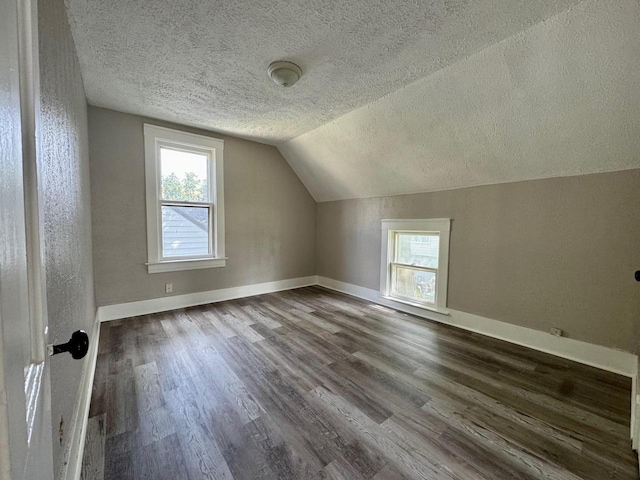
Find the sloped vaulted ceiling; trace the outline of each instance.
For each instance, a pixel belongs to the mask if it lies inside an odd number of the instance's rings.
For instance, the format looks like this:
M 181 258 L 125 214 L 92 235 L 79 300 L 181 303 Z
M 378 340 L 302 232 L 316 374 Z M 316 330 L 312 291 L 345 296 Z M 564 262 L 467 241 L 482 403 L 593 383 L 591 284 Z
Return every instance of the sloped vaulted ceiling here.
M 276 145 L 318 201 L 438 190 L 545 177 L 571 175 L 640 167 L 640 6 L 637 0 L 428 0 L 422 1 L 388 0 L 213 1 L 203 0 L 67 0 L 68 13 L 90 104 L 223 132 Z M 267 64 L 280 58 L 297 62 L 305 72 L 300 82 L 287 90 L 276 86 L 266 77 Z
M 640 4 L 635 0 L 587 0 L 541 23 L 327 124 L 280 145 L 280 149 L 317 201 L 423 192 L 540 178 L 640 168 Z

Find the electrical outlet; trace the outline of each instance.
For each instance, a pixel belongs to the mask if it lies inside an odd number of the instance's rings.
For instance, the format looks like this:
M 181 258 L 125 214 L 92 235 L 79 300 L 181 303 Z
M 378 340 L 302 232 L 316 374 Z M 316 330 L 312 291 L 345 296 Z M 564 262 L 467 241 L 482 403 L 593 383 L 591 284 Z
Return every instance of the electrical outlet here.
M 166 284 L 165 285 L 165 293 L 172 293 L 173 289 L 173 287 L 172 283 L 168 283 Z
M 555 336 L 559 336 L 559 337 L 563 336 L 563 332 L 562 330 L 558 328 L 553 327 L 550 329 L 550 333 Z

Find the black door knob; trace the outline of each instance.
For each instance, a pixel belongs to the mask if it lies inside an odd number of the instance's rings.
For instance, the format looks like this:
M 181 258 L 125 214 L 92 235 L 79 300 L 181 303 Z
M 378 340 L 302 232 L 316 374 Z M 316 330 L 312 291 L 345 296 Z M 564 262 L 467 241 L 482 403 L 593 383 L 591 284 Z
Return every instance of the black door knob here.
M 640 270 L 639 270 L 635 272 L 635 277 L 636 281 L 640 282 Z
M 69 352 L 74 359 L 82 359 L 87 354 L 89 347 L 89 338 L 85 331 L 79 330 L 72 334 L 71 339 L 66 344 L 53 345 L 51 355 L 54 355 L 65 352 Z

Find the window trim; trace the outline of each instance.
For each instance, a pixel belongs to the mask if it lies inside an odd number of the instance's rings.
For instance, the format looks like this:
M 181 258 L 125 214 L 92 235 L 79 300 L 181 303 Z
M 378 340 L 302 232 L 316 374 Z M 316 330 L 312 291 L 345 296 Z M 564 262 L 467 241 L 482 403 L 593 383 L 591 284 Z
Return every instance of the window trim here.
M 380 287 L 380 296 L 386 300 L 410 305 L 420 308 L 445 314 L 449 313 L 446 307 L 447 299 L 449 252 L 450 228 L 451 220 L 446 218 L 436 219 L 383 219 L 381 223 L 382 233 Z M 395 262 L 396 245 L 395 238 L 396 233 L 413 233 L 437 233 L 439 237 L 439 250 L 437 274 L 436 292 L 433 304 L 413 301 L 406 297 L 392 296 L 392 267 L 400 263 Z
M 225 247 L 224 192 L 223 161 L 224 140 L 185 132 L 144 123 L 145 170 L 148 262 L 146 263 L 149 273 L 155 273 L 207 268 L 222 267 L 226 266 Z M 191 202 L 169 201 L 161 198 L 160 147 L 196 151 L 209 157 L 209 180 L 214 179 L 208 182 L 209 202 Z M 162 257 L 162 224 L 161 217 L 163 204 L 180 204 L 188 206 L 209 208 L 210 252 L 207 256 L 174 257 Z

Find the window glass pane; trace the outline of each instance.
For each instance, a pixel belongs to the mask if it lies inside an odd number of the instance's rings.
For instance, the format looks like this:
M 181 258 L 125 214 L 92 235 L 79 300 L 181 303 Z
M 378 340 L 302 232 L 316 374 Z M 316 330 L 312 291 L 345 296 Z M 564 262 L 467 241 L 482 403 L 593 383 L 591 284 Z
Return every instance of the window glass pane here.
M 436 273 L 417 269 L 414 269 L 393 265 L 392 292 L 392 296 L 400 296 L 415 300 L 419 302 L 424 302 L 435 303 Z
M 201 202 L 208 202 L 208 155 L 176 150 L 160 147 L 160 164 L 162 184 L 162 198 L 166 200 Z
M 396 234 L 397 250 L 397 254 L 396 262 L 412 265 L 434 268 L 438 268 L 439 242 L 439 235 L 435 234 L 403 233 Z
M 163 206 L 162 205 L 162 257 L 187 256 L 197 256 L 209 254 L 209 207 Z

